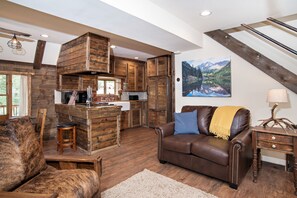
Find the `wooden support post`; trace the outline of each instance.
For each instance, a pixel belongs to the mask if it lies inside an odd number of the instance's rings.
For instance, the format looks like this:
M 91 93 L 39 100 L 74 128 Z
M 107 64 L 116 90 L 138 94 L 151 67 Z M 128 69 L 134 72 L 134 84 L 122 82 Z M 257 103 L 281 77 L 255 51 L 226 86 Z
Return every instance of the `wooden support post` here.
M 253 28 L 252 27 L 245 24 L 240 24 L 244 27 L 258 35 L 264 38 L 277 45 L 296 55 L 297 55 L 297 51 L 285 45 L 274 39 L 259 31 Z
M 35 56 L 33 65 L 33 69 L 40 69 L 42 64 L 42 61 L 44 53 L 46 42 L 47 41 L 38 40 L 36 48 Z
M 286 87 L 295 93 L 297 93 L 297 75 L 288 70 L 277 63 L 266 57 L 262 55 L 258 52 L 243 43 L 232 37 L 232 36 L 221 30 L 213 30 L 215 31 L 206 32 L 206 34 L 233 52 L 265 73 Z

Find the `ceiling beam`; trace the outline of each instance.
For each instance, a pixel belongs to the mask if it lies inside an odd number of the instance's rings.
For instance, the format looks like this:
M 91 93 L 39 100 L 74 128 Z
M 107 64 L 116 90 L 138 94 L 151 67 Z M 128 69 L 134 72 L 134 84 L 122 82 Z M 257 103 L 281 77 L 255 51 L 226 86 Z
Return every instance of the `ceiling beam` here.
M 44 53 L 46 42 L 47 41 L 38 40 L 36 48 L 35 56 L 33 64 L 33 69 L 40 69 L 42 64 L 42 61 Z
M 245 44 L 241 42 L 225 32 L 221 30 L 213 30 L 215 31 L 206 32 L 206 36 L 207 35 L 218 42 L 222 45 L 241 57 L 277 81 L 292 91 L 297 94 L 297 75 L 288 70 L 277 63 L 268 58 Z

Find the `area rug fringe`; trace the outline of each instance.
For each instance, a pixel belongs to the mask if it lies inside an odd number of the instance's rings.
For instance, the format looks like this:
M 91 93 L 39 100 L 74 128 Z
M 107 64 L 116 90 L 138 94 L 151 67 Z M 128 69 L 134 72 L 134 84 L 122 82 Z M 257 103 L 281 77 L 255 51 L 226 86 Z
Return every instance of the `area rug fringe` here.
M 124 181 L 105 191 L 101 193 L 101 198 L 216 198 L 216 196 L 210 194 L 203 191 L 187 185 L 179 182 L 172 179 L 151 171 L 144 169 L 143 171 L 136 174 Z

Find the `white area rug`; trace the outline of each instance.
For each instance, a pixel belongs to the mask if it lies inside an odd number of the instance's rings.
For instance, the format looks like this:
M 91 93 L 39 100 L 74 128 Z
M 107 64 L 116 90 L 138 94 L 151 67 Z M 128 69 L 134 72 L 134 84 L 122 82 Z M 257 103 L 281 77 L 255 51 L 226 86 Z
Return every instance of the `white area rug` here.
M 124 181 L 105 191 L 101 193 L 101 198 L 216 198 L 216 196 L 212 195 L 201 190 L 195 188 L 176 181 L 172 179 L 156 173 L 146 169 L 138 173 Z

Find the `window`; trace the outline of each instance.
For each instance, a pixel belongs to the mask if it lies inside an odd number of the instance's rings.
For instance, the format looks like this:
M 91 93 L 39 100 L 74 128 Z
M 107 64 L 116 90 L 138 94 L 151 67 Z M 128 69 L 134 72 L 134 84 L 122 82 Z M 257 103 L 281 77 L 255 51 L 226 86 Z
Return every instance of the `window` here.
M 116 81 L 112 79 L 99 79 L 98 82 L 98 87 L 97 94 L 115 94 L 116 92 Z
M 2 120 L 12 116 L 23 116 L 28 115 L 29 88 L 29 84 L 28 76 L 24 75 L 2 74 L 0 74 L 0 119 Z

